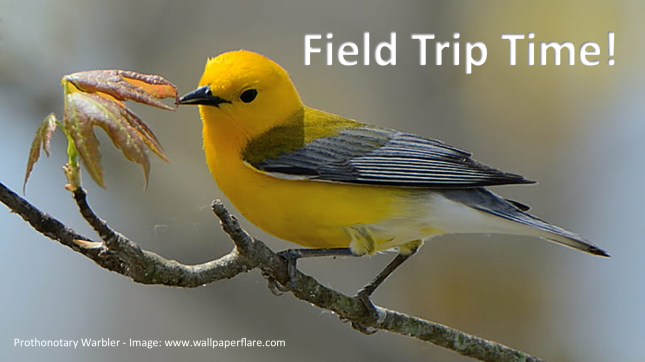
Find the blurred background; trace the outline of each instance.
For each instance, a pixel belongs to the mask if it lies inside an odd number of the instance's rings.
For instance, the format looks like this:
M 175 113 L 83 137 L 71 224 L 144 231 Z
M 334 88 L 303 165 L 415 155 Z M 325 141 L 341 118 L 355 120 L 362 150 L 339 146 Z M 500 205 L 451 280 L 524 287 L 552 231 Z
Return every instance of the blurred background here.
M 536 215 L 581 234 L 609 251 L 613 258 L 603 259 L 530 238 L 490 235 L 446 236 L 430 241 L 373 296 L 376 304 L 452 326 L 511 346 L 552 361 L 643 361 L 645 336 L 645 243 L 640 227 L 645 219 L 643 180 L 645 72 L 642 68 L 645 3 L 641 1 L 486 1 L 272 1 L 176 1 L 0 0 L 0 181 L 17 191 L 21 189 L 27 152 L 35 129 L 49 112 L 62 113 L 61 76 L 83 70 L 117 68 L 162 75 L 177 85 L 181 95 L 195 88 L 207 58 L 228 50 L 244 48 L 265 54 L 288 69 L 306 104 L 365 122 L 401 129 L 441 140 L 473 152 L 479 161 L 541 182 L 533 186 L 497 187 L 495 192 L 531 205 Z M 93 263 L 35 232 L 17 216 L 0 210 L 0 322 L 0 361 L 222 360 L 231 361 L 268 360 L 470 361 L 449 351 L 402 336 L 380 332 L 370 337 L 358 333 L 332 315 L 290 296 L 274 297 L 257 271 L 193 290 L 141 285 L 97 267 Z M 91 204 L 112 225 L 147 249 L 184 263 L 201 263 L 221 256 L 233 248 L 208 206 L 213 199 L 222 197 L 205 166 L 201 146 L 201 127 L 196 106 L 182 108 L 174 113 L 131 105 L 159 137 L 171 162 L 167 164 L 154 157 L 149 187 L 146 191 L 140 167 L 125 161 L 100 130 L 108 190 L 99 189 L 85 176 Z M 52 141 L 53 156 L 38 162 L 26 190 L 28 200 L 84 234 L 94 235 L 81 219 L 64 185 L 65 141 L 60 131 Z M 304 66 L 304 35 L 332 33 L 335 47 L 348 40 L 361 46 L 364 32 L 371 33 L 372 47 L 397 32 L 397 66 L 325 66 L 324 56 L 314 56 L 311 66 Z M 13 346 L 14 338 L 27 339 L 211 339 L 285 340 L 285 348 L 19 348 Z M 499 39 L 502 33 L 536 34 L 534 42 L 571 41 L 576 47 L 589 40 L 599 44 L 598 66 L 570 65 L 527 66 L 527 40 L 518 42 L 517 66 L 509 66 L 508 41 Z M 388 254 L 355 260 L 306 260 L 299 265 L 326 285 L 352 295 L 395 255 Z M 446 57 L 442 66 L 434 65 L 434 41 L 429 42 L 428 65 L 419 66 L 418 43 L 409 34 L 433 33 L 438 41 L 453 41 L 452 33 L 459 32 L 462 52 L 459 67 Z M 488 48 L 487 62 L 466 76 L 463 57 L 466 42 L 484 41 Z M 243 220 L 244 227 L 277 251 L 293 245 L 267 235 Z M 608 66 L 607 34 L 615 31 L 615 66 Z

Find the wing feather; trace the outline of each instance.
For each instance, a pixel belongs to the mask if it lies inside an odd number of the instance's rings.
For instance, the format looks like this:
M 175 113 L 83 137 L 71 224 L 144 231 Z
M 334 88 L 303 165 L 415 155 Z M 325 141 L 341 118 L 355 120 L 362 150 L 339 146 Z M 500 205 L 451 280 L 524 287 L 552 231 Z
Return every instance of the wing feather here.
M 519 175 L 503 172 L 473 160 L 470 153 L 446 144 L 440 141 L 424 138 L 411 134 L 388 129 L 364 127 L 344 129 L 337 135 L 319 138 L 294 151 L 280 154 L 276 157 L 250 164 L 259 170 L 273 174 L 277 177 L 291 178 L 295 176 L 315 180 L 351 183 L 432 188 L 453 188 L 476 187 L 507 184 L 534 183 Z

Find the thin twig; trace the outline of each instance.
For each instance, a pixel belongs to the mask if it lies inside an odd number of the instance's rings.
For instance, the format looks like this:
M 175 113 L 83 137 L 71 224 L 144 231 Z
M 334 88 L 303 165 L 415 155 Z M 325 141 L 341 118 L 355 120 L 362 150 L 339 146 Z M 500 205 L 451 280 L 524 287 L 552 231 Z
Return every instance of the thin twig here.
M 373 319 L 373 314 L 359 298 L 351 297 L 322 285 L 311 277 L 296 270 L 296 280 L 290 280 L 286 262 L 259 240 L 255 239 L 242 229 L 237 221 L 218 200 L 213 203 L 213 210 L 221 222 L 223 228 L 236 246 L 232 252 L 216 260 L 197 265 L 185 265 L 142 249 L 135 243 L 112 229 L 92 211 L 88 203 L 85 191 L 80 189 L 72 193 L 82 215 L 101 237 L 103 242 L 94 242 L 41 211 L 0 183 L 0 200 L 42 234 L 67 246 L 91 259 L 100 266 L 126 276 L 139 283 L 156 284 L 179 287 L 196 287 L 223 279 L 227 279 L 256 268 L 265 272 L 282 285 L 287 285 L 295 297 L 334 312 L 343 320 L 369 328 L 388 331 L 412 337 L 450 349 L 460 354 L 484 361 L 497 362 L 538 362 L 542 360 L 498 343 L 483 339 L 446 326 L 380 307 L 375 307 L 377 318 Z

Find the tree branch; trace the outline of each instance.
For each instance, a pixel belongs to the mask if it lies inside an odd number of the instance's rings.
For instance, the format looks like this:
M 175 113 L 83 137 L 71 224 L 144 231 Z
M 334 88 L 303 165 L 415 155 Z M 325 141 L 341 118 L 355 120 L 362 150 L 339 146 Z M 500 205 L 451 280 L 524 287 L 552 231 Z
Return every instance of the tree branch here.
M 256 268 L 289 289 L 295 297 L 336 313 L 342 320 L 374 330 L 384 330 L 416 338 L 482 361 L 506 362 L 517 361 L 538 362 L 543 360 L 498 343 L 486 340 L 449 327 L 377 306 L 372 310 L 359 299 L 351 297 L 324 286 L 312 277 L 297 271 L 295 280 L 290 280 L 286 262 L 259 240 L 255 239 L 242 229 L 234 216 L 230 215 L 220 200 L 213 203 L 213 210 L 222 223 L 223 230 L 229 235 L 235 246 L 230 253 L 216 260 L 196 265 L 187 265 L 166 259 L 152 252 L 141 249 L 138 245 L 114 230 L 94 213 L 88 204 L 86 193 L 82 188 L 72 192 L 83 218 L 94 228 L 102 241 L 92 241 L 87 237 L 77 233 L 56 219 L 41 211 L 0 183 L 0 200 L 13 212 L 19 215 L 37 231 L 87 257 L 102 267 L 126 276 L 139 283 L 148 284 L 159 284 L 178 287 L 196 287 L 223 279 L 227 279 Z

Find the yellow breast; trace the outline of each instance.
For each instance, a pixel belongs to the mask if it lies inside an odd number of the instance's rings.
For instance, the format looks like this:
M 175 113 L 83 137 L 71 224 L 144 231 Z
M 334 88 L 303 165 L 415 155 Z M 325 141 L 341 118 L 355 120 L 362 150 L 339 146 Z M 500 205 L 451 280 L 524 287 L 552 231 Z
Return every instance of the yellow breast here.
M 410 226 L 406 220 L 410 215 L 411 191 L 403 188 L 348 184 L 318 181 L 279 178 L 255 169 L 242 159 L 240 146 L 249 142 L 242 139 L 234 139 L 236 135 L 228 124 L 227 133 L 215 125 L 204 122 L 203 136 L 207 164 L 218 185 L 227 197 L 248 220 L 272 235 L 303 246 L 314 248 L 342 248 L 351 247 L 357 254 L 368 254 L 412 242 L 409 236 L 402 237 L 397 225 L 404 227 Z

